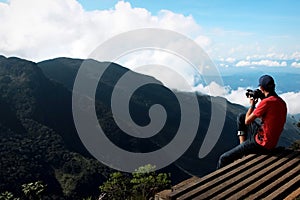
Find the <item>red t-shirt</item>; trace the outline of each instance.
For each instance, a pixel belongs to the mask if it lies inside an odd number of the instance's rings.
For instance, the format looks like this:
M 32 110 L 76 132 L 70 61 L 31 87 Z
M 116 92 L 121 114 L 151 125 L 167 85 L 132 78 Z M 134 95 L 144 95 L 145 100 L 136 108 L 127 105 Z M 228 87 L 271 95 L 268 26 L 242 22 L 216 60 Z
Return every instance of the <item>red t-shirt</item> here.
M 275 148 L 278 142 L 281 133 L 284 127 L 284 126 L 286 119 L 287 111 L 286 104 L 280 97 L 276 96 L 271 96 L 262 100 L 254 111 L 253 114 L 257 117 L 262 119 L 262 126 L 255 138 L 256 142 L 260 145 L 268 149 L 270 149 Z

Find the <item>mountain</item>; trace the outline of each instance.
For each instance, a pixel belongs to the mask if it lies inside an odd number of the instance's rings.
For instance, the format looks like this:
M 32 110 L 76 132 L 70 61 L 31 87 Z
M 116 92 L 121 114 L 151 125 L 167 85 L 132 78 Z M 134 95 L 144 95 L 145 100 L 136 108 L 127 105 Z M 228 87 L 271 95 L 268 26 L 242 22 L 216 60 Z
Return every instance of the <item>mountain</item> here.
M 197 94 L 201 119 L 199 123 L 200 127 L 194 141 L 190 147 L 186 152 L 175 164 L 184 171 L 190 174 L 202 176 L 214 170 L 216 161 L 221 153 L 235 146 L 238 142 L 235 135 L 236 131 L 236 115 L 247 110 L 243 107 L 226 101 L 226 105 L 218 105 L 219 108 L 226 106 L 226 118 L 224 127 L 221 136 L 212 152 L 206 157 L 202 159 L 198 158 L 199 149 L 206 134 L 211 115 L 211 105 L 210 101 L 217 98 L 210 97 L 203 95 Z M 69 90 L 72 90 L 75 77 L 83 61 L 79 59 L 61 58 L 56 58 L 38 63 L 45 74 L 51 79 L 61 83 L 66 86 Z M 139 90 L 139 93 L 135 93 L 135 98 L 139 101 L 134 103 L 137 108 L 136 120 L 143 124 L 147 124 L 146 118 L 141 111 L 147 111 L 149 107 L 145 106 L 139 106 L 142 102 L 147 102 L 143 104 L 153 105 L 156 101 L 160 103 L 166 108 L 170 108 L 171 116 L 180 116 L 179 111 L 175 109 L 176 105 L 170 96 L 168 98 L 168 91 L 165 87 L 152 86 Z M 100 80 L 96 94 L 96 98 L 106 105 L 106 109 L 110 110 L 110 101 L 111 93 L 116 83 L 122 75 L 128 72 L 134 74 L 134 81 L 141 78 L 148 79 L 154 79 L 150 77 L 129 71 L 121 66 L 114 63 L 98 62 L 99 68 L 109 65 L 108 69 Z M 280 146 L 289 147 L 295 140 L 300 138 L 299 130 L 295 125 L 295 119 L 289 116 L 284 130 L 279 142 Z M 116 138 L 121 138 L 117 144 L 126 149 L 130 146 L 130 138 L 127 137 L 118 130 L 120 135 Z M 173 119 L 170 126 L 166 126 L 168 135 L 155 141 L 167 141 L 171 131 L 174 127 L 177 119 Z M 143 144 L 136 148 L 140 151 L 147 150 L 151 144 L 144 143 L 141 140 L 133 143 Z M 176 91 L 170 91 L 177 94 L 180 93 L 188 98 L 189 94 Z M 121 89 L 126 90 L 126 85 L 122 85 Z M 168 142 L 157 145 L 162 146 Z M 115 127 L 118 125 L 114 124 L 111 126 Z M 112 118 L 108 121 L 114 121 Z M 132 113 L 133 118 L 136 116 Z
M 231 89 L 236 90 L 240 87 L 246 88 L 248 87 L 257 88 L 258 83 L 258 79 L 261 75 L 265 74 L 269 74 L 273 76 L 275 80 L 276 85 L 276 89 L 278 92 L 278 94 L 289 92 L 296 92 L 300 91 L 300 76 L 299 69 L 292 67 L 285 67 L 278 69 L 278 67 L 262 67 L 264 66 L 256 67 L 234 67 L 220 67 L 220 72 L 222 75 L 222 79 L 225 86 L 230 86 Z
M 107 179 L 108 174 L 113 170 L 95 159 L 82 143 L 74 124 L 72 106 L 72 92 L 78 93 L 80 91 L 73 90 L 74 81 L 80 67 L 84 60 L 65 58 L 59 58 L 36 63 L 18 58 L 7 58 L 0 55 L 0 155 L 0 192 L 5 191 L 20 193 L 22 184 L 40 180 L 47 184 L 49 199 L 76 199 L 98 193 L 98 186 Z M 95 66 L 96 71 L 103 70 L 103 74 L 98 83 L 95 98 L 95 107 L 98 123 L 112 143 L 127 151 L 138 153 L 154 152 L 169 144 L 176 136 L 177 130 L 181 122 L 181 110 L 177 97 L 182 98 L 185 105 L 191 105 L 193 93 L 173 91 L 165 87 L 157 80 L 152 77 L 133 72 L 115 63 L 99 62 L 92 60 L 86 60 L 91 66 Z M 189 174 L 201 176 L 215 170 L 217 160 L 220 154 L 236 145 L 239 141 L 236 137 L 236 117 L 238 113 L 245 112 L 245 107 L 230 103 L 219 97 L 210 97 L 206 95 L 195 94 L 200 113 L 199 127 L 196 136 L 191 144 L 181 157 L 172 164 L 160 170 L 164 172 L 171 172 L 174 184 L 187 178 Z M 129 101 L 130 115 L 133 121 L 140 126 L 145 126 L 150 123 L 149 110 L 152 106 L 158 104 L 163 106 L 167 117 L 162 129 L 156 134 L 148 138 L 136 137 L 144 133 L 125 118 L 120 118 L 118 124 L 111 108 L 111 98 L 115 90 L 119 95 L 129 90 L 130 85 L 117 83 L 125 74 L 131 77 L 132 82 L 150 82 L 134 92 Z M 214 108 L 217 112 L 226 109 L 225 123 L 220 138 L 209 138 L 218 141 L 211 152 L 205 158 L 199 158 L 198 154 L 208 131 L 210 122 L 214 120 L 212 116 L 212 101 L 217 102 Z M 290 143 L 291 138 L 298 137 L 294 131 L 289 129 L 284 139 L 286 146 Z M 193 119 L 195 113 L 192 109 L 184 118 Z M 187 138 L 191 134 L 192 126 L 185 129 Z M 120 124 L 127 130 L 135 135 L 126 134 L 119 126 Z M 75 107 L 86 109 L 85 105 L 75 104 Z M 90 77 L 94 78 L 95 73 L 87 73 Z M 106 154 L 102 156 L 110 156 Z
M 104 104 L 105 108 L 110 110 L 111 94 L 114 89 L 118 91 L 127 90 L 127 85 L 120 85 L 116 88 L 114 87 L 119 79 L 126 73 L 131 73 L 134 80 L 145 79 L 145 82 L 157 82 L 158 84 L 149 84 L 138 89 L 132 98 L 133 107 L 132 105 L 131 115 L 138 124 L 149 124 L 148 112 L 150 106 L 158 103 L 164 106 L 167 111 L 170 120 L 167 120 L 166 125 L 162 131 L 150 140 L 133 138 L 122 132 L 117 126 L 112 118 L 108 117 L 106 121 L 112 123 L 107 127 L 114 127 L 114 130 L 107 130 L 110 135 L 114 135 L 111 139 L 116 144 L 127 150 L 142 152 L 150 152 L 149 146 L 156 146 L 152 151 L 157 149 L 162 146 L 166 145 L 174 136 L 177 130 L 181 115 L 177 100 L 174 97 L 174 93 L 178 96 L 182 96 L 190 102 L 190 94 L 185 92 L 171 91 L 163 86 L 158 85 L 159 81 L 155 80 L 151 77 L 135 73 L 126 69 L 121 66 L 110 62 L 109 66 L 99 81 L 98 88 L 96 94 L 96 99 Z M 227 115 L 222 135 L 219 141 L 227 141 L 221 144 L 215 146 L 213 153 L 207 158 L 211 160 L 207 165 L 207 160 L 198 158 L 198 153 L 207 131 L 211 119 L 211 99 L 221 99 L 197 94 L 197 98 L 200 110 L 201 117 L 199 122 L 200 128 L 194 142 L 182 158 L 186 157 L 193 161 L 197 160 L 199 166 L 203 165 L 200 170 L 196 165 L 191 165 L 186 162 L 177 161 L 178 166 L 186 172 L 199 175 L 203 175 L 214 170 L 216 161 L 221 153 L 237 144 L 237 139 L 234 134 L 228 134 L 235 129 L 236 124 L 235 120 L 238 112 L 245 112 L 244 107 L 226 102 L 226 105 L 217 105 L 217 109 L 222 109 L 227 106 Z M 72 90 L 73 86 L 71 82 L 75 80 L 75 76 L 83 61 L 66 58 L 56 58 L 58 59 L 49 60 L 38 63 L 38 65 L 49 78 L 65 85 L 68 89 Z M 99 69 L 104 67 L 109 64 L 104 62 L 97 62 Z M 189 129 L 185 131 L 189 134 Z M 58 77 L 57 73 L 61 73 Z
M 44 75 L 42 71 L 35 63 L 17 58 L 7 58 L 0 56 L 0 106 L 1 110 L 0 117 L 0 155 L 0 192 L 9 191 L 20 195 L 22 184 L 40 180 L 47 184 L 47 189 L 49 193 L 54 194 L 49 199 L 65 197 L 72 199 L 77 196 L 92 194 L 97 190 L 99 185 L 105 180 L 110 170 L 98 162 L 90 156 L 82 144 L 78 136 L 72 119 L 71 98 L 71 93 L 61 85 L 57 83 L 49 81 Z

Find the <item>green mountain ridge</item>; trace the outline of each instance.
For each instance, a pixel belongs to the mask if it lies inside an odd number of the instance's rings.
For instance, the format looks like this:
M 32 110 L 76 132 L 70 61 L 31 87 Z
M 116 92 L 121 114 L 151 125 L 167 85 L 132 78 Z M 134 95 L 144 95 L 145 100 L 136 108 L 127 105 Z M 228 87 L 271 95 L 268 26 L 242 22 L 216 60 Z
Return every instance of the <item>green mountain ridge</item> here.
M 98 193 L 98 186 L 107 179 L 109 173 L 114 170 L 94 159 L 86 149 L 79 138 L 73 121 L 72 110 L 72 89 L 77 72 L 83 61 L 82 59 L 59 58 L 36 63 L 18 58 L 7 58 L 0 56 L 0 159 L 0 191 L 8 191 L 20 193 L 20 184 L 41 180 L 48 185 L 47 189 L 50 193 L 49 199 L 76 199 Z M 132 152 L 149 152 L 154 151 L 166 145 L 174 138 L 180 122 L 180 110 L 174 93 L 183 97 L 188 104 L 190 100 L 190 93 L 173 91 L 161 85 L 151 84 L 141 87 L 135 92 L 130 101 L 131 115 L 134 122 L 140 125 L 147 125 L 149 121 L 148 111 L 153 104 L 160 104 L 165 108 L 168 115 L 166 123 L 162 130 L 154 136 L 147 139 L 134 137 L 125 133 L 117 126 L 112 115 L 110 98 L 113 90 L 125 91 L 128 86 L 122 84 L 118 89 L 114 87 L 117 81 L 126 73 L 132 73 L 133 80 L 143 79 L 160 83 L 152 77 L 136 73 L 114 63 L 110 64 L 98 83 L 95 106 L 99 123 L 110 140 L 119 147 Z M 226 118 L 222 133 L 217 143 L 209 155 L 202 159 L 198 158 L 199 149 L 206 134 L 211 118 L 211 97 L 197 94 L 200 111 L 199 129 L 193 142 L 186 152 L 175 162 L 160 171 L 171 172 L 173 184 L 186 179 L 190 174 L 202 176 L 215 170 L 216 162 L 220 154 L 236 145 L 238 141 L 235 135 L 236 117 L 238 113 L 246 111 L 244 107 L 227 102 Z M 283 144 L 287 145 L 300 135 L 297 130 L 290 127 L 286 131 Z M 122 123 L 132 131 L 138 131 L 131 127 L 129 122 L 123 120 Z M 95 61 L 91 61 L 100 68 L 108 64 Z M 217 105 L 217 109 L 221 109 L 225 105 Z
M 72 119 L 71 107 L 70 103 L 71 97 L 71 93 L 66 89 L 57 83 L 50 82 L 44 75 L 40 68 L 34 63 L 24 60 L 16 58 L 8 58 L 0 57 L 0 106 L 1 110 L 0 119 L 1 134 L 0 145 L 1 150 L 0 161 L 0 191 L 10 191 L 17 194 L 20 193 L 22 184 L 35 181 L 40 180 L 47 184 L 47 189 L 52 195 L 49 199 L 65 197 L 70 198 L 80 195 L 87 195 L 97 191 L 99 184 L 106 180 L 105 174 L 108 175 L 109 169 L 90 157 L 83 147 L 76 132 Z M 85 185 L 83 191 L 81 185 Z

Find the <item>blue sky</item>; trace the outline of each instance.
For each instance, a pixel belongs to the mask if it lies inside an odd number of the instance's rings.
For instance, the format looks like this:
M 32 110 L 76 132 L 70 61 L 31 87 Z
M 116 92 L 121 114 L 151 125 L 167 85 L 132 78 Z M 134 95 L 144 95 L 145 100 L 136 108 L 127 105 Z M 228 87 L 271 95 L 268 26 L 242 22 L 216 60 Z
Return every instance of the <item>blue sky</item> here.
M 296 51 L 300 50 L 300 14 L 299 10 L 300 6 L 300 1 L 296 0 L 270 0 L 262 1 L 258 0 L 248 1 L 229 0 L 225 1 L 221 0 L 212 0 L 208 1 L 198 0 L 192 0 L 188 1 L 182 0 L 172 1 L 174 0 L 154 1 L 128 0 L 132 7 L 145 8 L 154 15 L 158 15 L 160 10 L 167 10 L 187 16 L 192 16 L 201 27 L 203 33 L 216 43 L 222 44 L 225 48 L 229 48 L 230 44 L 234 46 L 242 45 L 247 46 L 257 44 L 262 53 L 270 53 L 272 48 L 278 53 L 284 53 L 291 54 Z M 113 0 L 78 0 L 86 10 L 93 10 L 114 9 L 115 4 L 119 1 Z M 245 51 L 254 54 L 255 50 L 251 49 Z M 247 57 L 246 52 L 239 57 Z
M 79 29 L 88 26 L 88 24 L 83 25 L 80 20 L 87 22 L 95 21 L 93 25 L 99 28 L 106 27 L 105 37 L 128 30 L 152 26 L 156 27 L 165 28 L 165 25 L 172 24 L 176 24 L 166 27 L 172 30 L 178 31 L 195 39 L 201 37 L 203 47 L 214 60 L 231 58 L 238 60 L 244 59 L 248 57 L 262 59 L 267 55 L 273 54 L 272 58 L 294 58 L 294 54 L 300 51 L 300 13 L 298 10 L 300 7 L 300 0 L 267 0 L 263 1 L 257 0 L 248 1 L 228 0 L 175 0 L 165 0 L 161 1 L 155 0 L 150 1 L 142 0 L 124 0 L 122 4 L 117 0 L 52 0 L 54 1 L 46 0 L 0 0 L 8 4 L 8 8 L 0 4 L 0 22 L 7 21 L 8 26 L 12 26 L 12 22 L 24 28 L 23 30 L 18 30 L 21 28 L 3 26 L 2 37 L 9 40 L 8 45 L 14 38 L 17 43 L 13 45 L 19 46 L 20 38 L 16 38 L 9 33 L 6 29 L 10 29 L 15 32 L 24 32 L 23 36 L 36 37 L 31 40 L 44 39 L 50 35 L 41 36 L 40 32 L 50 28 L 54 25 L 53 21 L 57 20 L 60 26 L 66 27 L 70 24 L 74 23 L 78 20 L 79 24 L 73 25 L 79 28 L 70 27 L 65 33 L 71 28 L 73 33 L 77 33 Z M 24 27 L 24 19 L 28 14 L 31 18 L 26 21 L 28 21 L 47 18 L 45 20 L 35 26 L 42 28 L 33 33 Z M 26 50 L 18 49 L 12 50 L 10 46 L 2 50 L 0 44 L 0 48 L 6 55 L 14 54 L 18 51 L 24 52 Z M 81 12 L 78 8 L 79 3 L 85 11 L 84 15 L 75 12 Z M 5 18 L 1 20 L 1 6 L 8 12 L 3 12 Z M 68 21 L 67 17 L 76 18 L 78 15 L 82 18 L 72 21 Z M 64 37 L 70 38 L 74 37 L 72 45 L 78 42 L 74 35 Z M 48 55 L 41 55 L 33 60 L 43 59 Z M 142 18 L 146 12 L 150 13 L 147 19 Z M 91 31 L 84 37 L 93 38 Z M 73 53 L 71 56 L 82 57 L 83 55 Z M 144 11 L 136 11 L 135 8 L 142 8 Z M 61 12 L 56 11 L 61 5 Z M 126 24 L 124 26 L 122 20 L 125 20 Z M 162 10 L 167 10 L 170 12 L 162 12 Z M 152 18 L 157 18 L 155 23 Z M 54 28 L 64 29 L 60 27 L 52 27 Z M 114 30 L 109 33 L 109 29 Z M 14 5 L 20 5 L 19 8 Z M 111 23 L 111 17 L 114 23 Z M 106 21 L 100 19 L 108 19 Z M 94 41 L 90 43 L 98 43 Z M 296 63 L 298 67 L 300 63 Z
M 300 14 L 299 9 L 300 5 L 300 1 L 296 0 L 268 0 L 264 1 L 258 0 L 247 1 L 233 0 L 212 0 L 208 1 L 198 0 L 176 0 L 151 1 L 133 0 L 128 0 L 133 7 L 145 8 L 154 14 L 155 14 L 164 9 L 179 13 L 186 15 L 192 15 L 200 25 L 206 28 L 222 28 L 230 30 L 237 30 L 245 32 L 252 32 L 263 35 L 270 34 L 276 36 L 287 36 L 285 35 L 298 36 L 300 33 Z M 86 10 L 109 9 L 113 9 L 114 5 L 119 1 L 116 0 L 78 0 Z
M 200 45 L 218 67 L 221 73 L 232 74 L 236 72 L 242 72 L 246 73 L 252 70 L 265 73 L 278 72 L 300 74 L 300 0 L 254 0 L 250 1 L 218 0 L 128 0 L 121 1 L 113 0 L 0 0 L 0 54 L 8 57 L 15 56 L 37 62 L 58 57 L 86 58 L 101 44 L 116 35 L 132 30 L 149 27 L 175 31 L 189 37 Z M 213 87 L 214 96 L 224 96 L 234 102 L 245 104 L 240 101 L 240 97 L 244 97 L 244 88 L 235 91 L 215 84 L 208 88 L 204 85 L 198 85 L 196 89 L 205 93 Z M 127 60 L 125 67 L 139 66 L 141 61 L 172 63 L 172 68 L 181 67 L 173 58 L 144 52 L 146 56 L 137 56 Z M 170 78 L 169 74 L 158 72 L 162 80 L 170 81 L 170 85 L 177 84 L 177 80 Z M 287 92 L 286 99 L 290 97 L 294 101 L 300 99 L 300 91 L 296 90 L 293 94 Z M 185 73 L 187 83 L 195 83 L 194 74 Z M 293 109 L 296 113 L 300 113 L 300 105 Z M 190 70 L 183 69 L 184 73 Z

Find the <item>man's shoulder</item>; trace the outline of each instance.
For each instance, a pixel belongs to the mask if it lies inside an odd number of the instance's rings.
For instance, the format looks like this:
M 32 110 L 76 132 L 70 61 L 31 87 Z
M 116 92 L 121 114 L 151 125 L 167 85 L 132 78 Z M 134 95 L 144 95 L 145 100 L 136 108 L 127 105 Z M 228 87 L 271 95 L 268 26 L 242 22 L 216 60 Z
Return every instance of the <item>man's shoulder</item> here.
M 268 97 L 263 99 L 262 102 L 275 101 L 284 102 L 285 104 L 285 101 L 279 96 L 270 96 Z
M 287 103 L 279 96 L 274 96 L 275 101 L 281 102 L 280 103 L 285 105 Z
M 261 105 L 275 107 L 273 106 L 284 108 L 282 107 L 286 107 L 286 103 L 281 97 L 277 96 L 271 96 L 269 97 L 268 97 L 264 99 L 260 102 Z
M 280 109 L 282 110 L 286 109 L 287 106 L 285 101 L 279 96 L 270 96 L 270 97 L 263 99 L 265 100 L 264 103 L 267 104 L 272 107 L 277 107 L 275 108 Z

